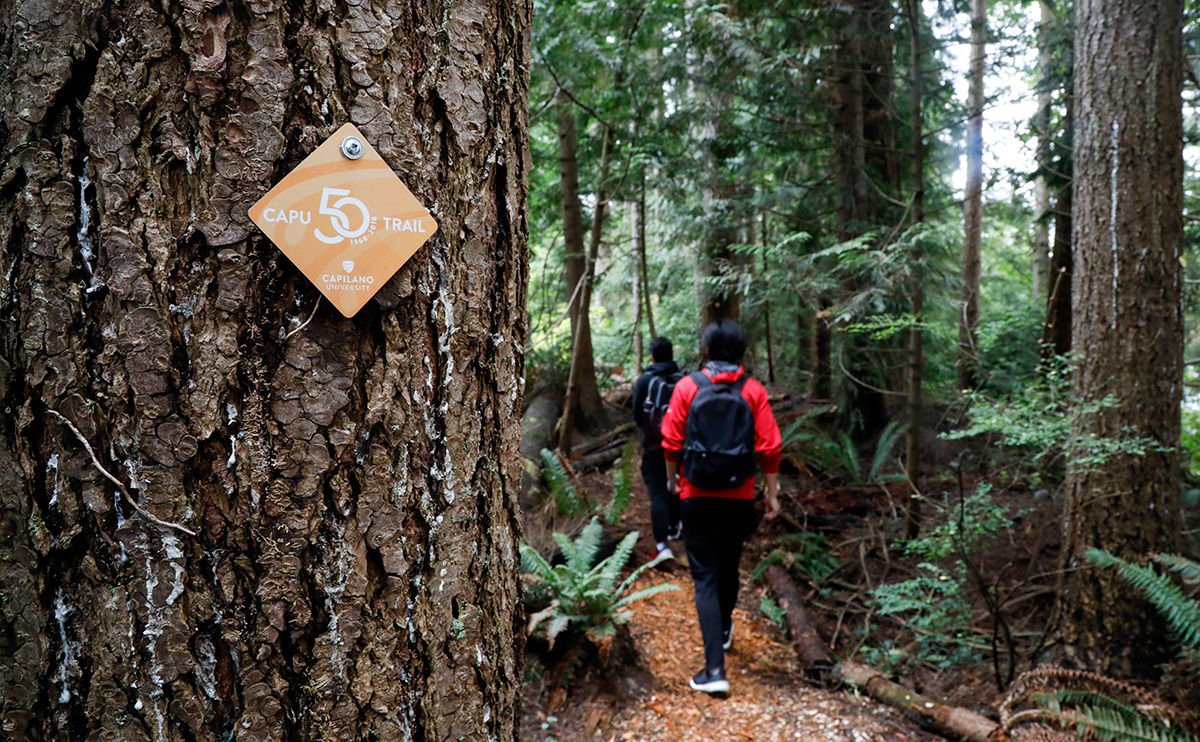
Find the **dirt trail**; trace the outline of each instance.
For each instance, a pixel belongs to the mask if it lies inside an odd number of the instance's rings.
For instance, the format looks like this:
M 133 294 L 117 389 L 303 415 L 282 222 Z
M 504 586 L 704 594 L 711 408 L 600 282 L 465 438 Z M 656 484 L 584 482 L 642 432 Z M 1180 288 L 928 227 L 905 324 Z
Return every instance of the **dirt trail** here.
M 644 576 L 639 587 L 670 580 L 680 587 L 680 591 L 664 593 L 634 606 L 634 617 L 628 626 L 646 672 L 627 676 L 625 689 L 600 689 L 568 702 L 569 707 L 546 723 L 538 739 L 668 742 L 797 740 L 865 742 L 928 741 L 941 739 L 920 731 L 899 713 L 849 693 L 829 691 L 805 683 L 793 651 L 758 609 L 763 590 L 749 578 L 749 557 L 744 558 L 741 592 L 734 618 L 733 647 L 726 657 L 726 671 L 732 688 L 727 698 L 714 698 L 690 689 L 687 681 L 703 664 L 702 643 L 693 601 L 693 592 L 681 541 L 671 543 L 680 561 L 671 572 L 652 571 Z M 622 520 L 642 534 L 634 559 L 646 561 L 653 552 L 645 491 L 639 480 L 632 503 Z

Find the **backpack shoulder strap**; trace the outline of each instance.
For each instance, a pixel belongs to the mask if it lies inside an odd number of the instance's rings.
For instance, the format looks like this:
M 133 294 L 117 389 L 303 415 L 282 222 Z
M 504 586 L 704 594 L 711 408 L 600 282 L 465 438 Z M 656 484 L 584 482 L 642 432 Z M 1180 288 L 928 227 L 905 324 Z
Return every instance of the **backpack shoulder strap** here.
M 733 388 L 740 393 L 741 393 L 746 383 L 749 379 L 749 375 L 744 373 L 737 381 L 733 383 Z
M 696 384 L 698 389 L 709 385 L 713 384 L 712 380 L 702 371 L 691 372 L 689 375 Z

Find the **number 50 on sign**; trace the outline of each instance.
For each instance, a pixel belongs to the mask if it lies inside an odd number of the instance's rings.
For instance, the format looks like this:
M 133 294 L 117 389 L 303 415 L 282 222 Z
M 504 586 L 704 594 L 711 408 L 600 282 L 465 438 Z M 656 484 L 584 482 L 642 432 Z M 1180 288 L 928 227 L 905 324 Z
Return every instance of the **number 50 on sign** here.
M 436 222 L 353 125 L 343 126 L 264 196 L 250 210 L 249 217 L 346 317 L 353 316 L 437 229 Z M 349 136 L 361 141 L 364 153 L 357 160 L 343 156 L 341 144 Z

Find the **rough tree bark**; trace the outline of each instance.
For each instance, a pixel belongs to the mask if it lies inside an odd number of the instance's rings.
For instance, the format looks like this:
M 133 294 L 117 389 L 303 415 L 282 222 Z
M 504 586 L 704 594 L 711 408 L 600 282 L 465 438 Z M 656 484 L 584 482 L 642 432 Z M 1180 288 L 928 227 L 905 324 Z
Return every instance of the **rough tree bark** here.
M 1081 357 L 1073 377 L 1073 396 L 1088 402 L 1112 395 L 1118 403 L 1075 418 L 1074 433 L 1113 439 L 1137 436 L 1148 441 L 1143 454 L 1114 453 L 1106 462 L 1068 474 L 1063 547 L 1064 584 L 1059 597 L 1067 656 L 1079 666 L 1123 675 L 1152 673 L 1154 664 L 1172 655 L 1169 637 L 1155 611 L 1111 570 L 1089 569 L 1080 555 L 1086 547 L 1101 547 L 1129 560 L 1176 548 L 1178 534 L 1180 417 L 1183 353 L 1182 272 L 1179 260 L 1183 236 L 1183 179 L 1181 93 L 1183 72 L 1182 1 L 1082 0 L 1076 4 L 1075 59 L 1076 108 L 1074 216 L 1076 259 L 1073 338 Z
M 0 605 L 0 723 L 5 740 L 378 740 L 514 739 L 523 637 L 517 565 L 520 418 L 527 272 L 527 111 L 530 4 L 485 0 L 420 3 L 371 1 L 335 6 L 295 1 L 146 3 L 129 0 L 18 0 L 0 20 L 0 276 Z M 441 229 L 354 319 L 344 319 L 316 290 L 247 219 L 248 207 L 347 119 L 355 122 L 439 222 Z

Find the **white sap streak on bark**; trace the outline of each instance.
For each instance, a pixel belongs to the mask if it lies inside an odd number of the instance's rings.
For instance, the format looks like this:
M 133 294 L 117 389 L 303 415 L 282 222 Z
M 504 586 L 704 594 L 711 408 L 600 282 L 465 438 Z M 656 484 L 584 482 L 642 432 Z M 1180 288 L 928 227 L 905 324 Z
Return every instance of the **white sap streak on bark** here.
M 1119 271 L 1117 225 L 1118 206 L 1119 134 L 1119 120 L 1115 115 L 1113 119 L 1111 139 L 1112 151 L 1112 164 L 1110 190 L 1111 207 L 1110 220 L 1110 229 L 1113 264 L 1112 287 L 1112 306 L 1111 327 L 1114 331 L 1117 326 L 1117 298 Z

